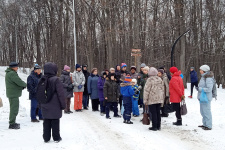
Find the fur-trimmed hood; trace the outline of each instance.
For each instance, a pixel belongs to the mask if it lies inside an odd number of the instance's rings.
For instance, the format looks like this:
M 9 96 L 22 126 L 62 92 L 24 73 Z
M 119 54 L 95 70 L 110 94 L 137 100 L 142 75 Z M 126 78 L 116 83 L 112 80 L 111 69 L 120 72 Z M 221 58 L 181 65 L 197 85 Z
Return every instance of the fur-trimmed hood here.
M 132 83 L 128 82 L 124 82 L 120 84 L 121 87 L 132 86 Z
M 214 73 L 212 71 L 208 71 L 210 72 L 206 72 L 205 74 L 201 75 L 206 78 L 213 78 L 214 77 Z

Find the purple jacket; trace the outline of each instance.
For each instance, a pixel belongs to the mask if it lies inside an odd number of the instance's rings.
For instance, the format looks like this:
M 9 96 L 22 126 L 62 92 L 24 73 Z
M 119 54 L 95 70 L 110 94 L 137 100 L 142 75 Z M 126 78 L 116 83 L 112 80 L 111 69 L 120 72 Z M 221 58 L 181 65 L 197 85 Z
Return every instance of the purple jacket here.
M 98 91 L 99 97 L 100 102 L 101 101 L 104 101 L 104 96 L 103 89 L 105 81 L 106 80 L 102 77 L 99 77 L 98 82 L 98 89 L 99 93 Z
M 57 71 L 58 69 L 56 64 L 52 63 L 46 63 L 44 66 L 44 76 L 51 76 L 48 81 L 49 86 L 51 86 L 54 91 L 55 91 L 53 95 L 51 100 L 47 103 L 45 104 L 41 104 L 41 108 L 44 120 L 45 119 L 58 119 L 62 117 L 62 110 L 66 109 L 65 108 L 65 98 L 63 85 L 62 83 L 56 75 L 57 75 Z

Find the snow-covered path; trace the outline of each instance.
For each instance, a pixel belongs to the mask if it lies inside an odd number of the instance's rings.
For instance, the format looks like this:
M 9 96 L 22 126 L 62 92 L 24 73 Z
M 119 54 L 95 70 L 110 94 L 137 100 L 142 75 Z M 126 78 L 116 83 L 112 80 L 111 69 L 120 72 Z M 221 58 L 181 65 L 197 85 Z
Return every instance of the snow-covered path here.
M 113 118 L 113 113 L 111 112 L 112 120 L 107 120 L 97 112 L 93 112 L 90 110 L 85 111 L 68 115 L 63 114 L 61 120 L 61 135 L 63 140 L 59 143 L 55 143 L 52 141 L 49 143 L 44 143 L 42 137 L 42 129 L 43 131 L 42 123 L 31 123 L 29 115 L 30 107 L 30 102 L 28 99 L 28 92 L 24 89 L 23 95 L 20 99 L 20 111 L 17 120 L 21 125 L 21 130 L 8 130 L 8 123 L 9 105 L 8 100 L 5 95 L 4 68 L 0 68 L 0 96 L 3 100 L 4 104 L 3 108 L 0 108 L 0 147 L 6 149 L 34 150 L 37 149 L 59 149 L 98 150 L 102 149 L 113 150 L 145 150 L 149 149 L 156 150 L 163 149 L 174 150 L 179 149 L 186 150 L 194 149 L 199 150 L 208 149 L 206 150 L 215 149 L 225 149 L 224 137 L 225 133 L 225 121 L 224 116 L 225 112 L 224 105 L 225 107 L 224 100 L 225 95 L 224 90 L 218 90 L 218 101 L 212 101 L 213 123 L 213 131 L 204 131 L 196 126 L 201 125 L 201 116 L 199 112 L 199 104 L 196 98 L 192 99 L 187 99 L 188 114 L 183 117 L 183 126 L 181 127 L 172 126 L 172 122 L 175 121 L 175 114 L 170 114 L 169 118 L 162 118 L 162 130 L 157 132 L 149 131 L 147 126 L 142 125 L 140 121 L 141 117 L 136 118 L 132 118 L 134 124 L 132 125 L 122 124 L 122 118 Z M 26 80 L 27 75 L 23 74 L 19 74 L 23 80 Z M 186 90 L 186 96 L 188 96 L 190 90 Z M 74 106 L 72 101 L 71 108 Z

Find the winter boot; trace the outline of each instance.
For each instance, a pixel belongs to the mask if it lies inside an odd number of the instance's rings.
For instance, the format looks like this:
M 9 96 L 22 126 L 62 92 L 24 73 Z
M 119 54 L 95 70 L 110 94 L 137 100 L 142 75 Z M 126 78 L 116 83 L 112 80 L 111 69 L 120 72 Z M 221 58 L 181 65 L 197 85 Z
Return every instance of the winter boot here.
M 16 124 L 11 124 L 9 125 L 9 129 L 20 129 L 20 125 L 15 123 Z
M 133 124 L 133 122 L 131 121 L 127 121 L 126 124 Z
M 124 120 L 123 123 L 127 123 L 127 120 Z
M 173 125 L 181 126 L 182 124 L 182 119 L 177 119 L 177 122 L 173 122 Z
M 73 112 L 69 110 L 68 112 L 70 113 L 74 113 Z
M 188 98 L 192 98 L 192 96 L 188 96 Z
M 122 116 L 118 115 L 113 116 L 116 118 L 122 118 L 120 117 Z
M 157 128 L 151 127 L 150 126 L 149 130 L 155 131 L 159 130 Z
M 56 141 L 53 142 L 58 143 L 63 140 L 62 139 L 60 136 L 60 139 Z
M 40 121 L 36 119 L 32 120 L 31 121 L 31 122 L 36 123 L 38 123 Z
M 111 119 L 111 117 L 106 117 L 106 119 Z

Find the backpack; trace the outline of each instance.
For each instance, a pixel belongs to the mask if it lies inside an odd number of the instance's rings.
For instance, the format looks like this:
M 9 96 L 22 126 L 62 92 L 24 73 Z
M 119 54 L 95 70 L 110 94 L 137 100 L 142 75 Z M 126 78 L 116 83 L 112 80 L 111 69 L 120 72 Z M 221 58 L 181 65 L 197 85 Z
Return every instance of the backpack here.
M 48 82 L 49 78 L 50 77 L 44 76 L 40 79 L 40 80 L 38 84 L 36 93 L 37 101 L 42 104 L 44 104 L 48 103 L 51 99 L 54 93 L 54 90 L 50 87 Z

